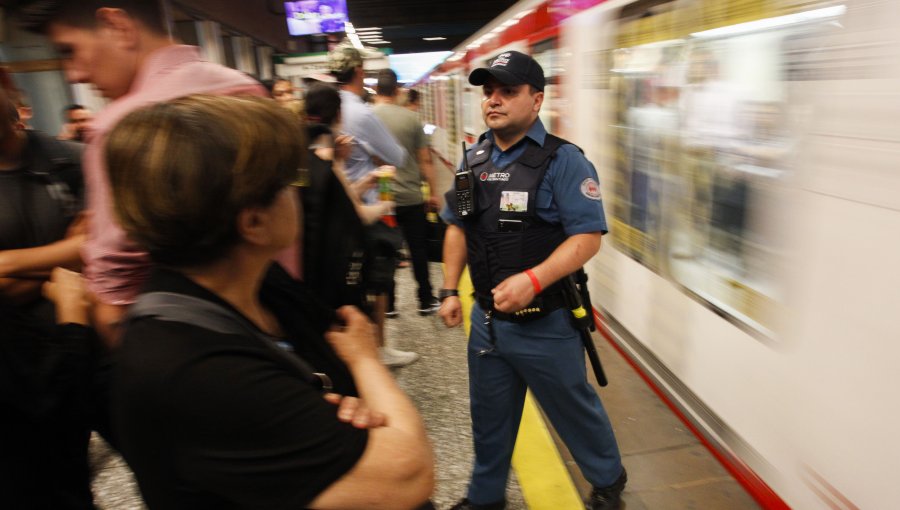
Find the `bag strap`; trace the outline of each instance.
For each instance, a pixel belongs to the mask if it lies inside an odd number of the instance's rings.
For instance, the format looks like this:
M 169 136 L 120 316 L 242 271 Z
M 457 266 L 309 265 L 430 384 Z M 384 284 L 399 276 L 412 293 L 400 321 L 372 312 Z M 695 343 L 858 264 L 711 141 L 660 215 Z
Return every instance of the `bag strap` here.
M 222 334 L 248 336 L 254 338 L 279 360 L 300 375 L 303 380 L 325 391 L 330 391 L 333 387 L 332 382 L 326 374 L 317 372 L 304 360 L 287 352 L 274 337 L 265 334 L 257 329 L 247 320 L 221 305 L 202 299 L 182 294 L 166 292 L 152 292 L 140 295 L 136 302 L 130 307 L 123 322 L 127 325 L 141 318 L 149 318 L 157 320 L 189 324 Z

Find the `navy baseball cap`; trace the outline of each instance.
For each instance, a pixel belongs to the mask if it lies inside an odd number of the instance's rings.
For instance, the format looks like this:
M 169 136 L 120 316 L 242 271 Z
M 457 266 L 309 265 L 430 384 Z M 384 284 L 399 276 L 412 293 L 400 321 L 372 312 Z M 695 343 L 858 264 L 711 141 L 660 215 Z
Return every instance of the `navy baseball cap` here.
M 485 84 L 488 78 L 492 76 L 504 85 L 513 85 L 528 84 L 541 91 L 544 91 L 545 81 L 543 69 L 534 59 L 527 55 L 517 51 L 507 51 L 500 54 L 489 63 L 488 67 L 475 69 L 470 74 L 468 80 L 470 84 L 479 86 Z

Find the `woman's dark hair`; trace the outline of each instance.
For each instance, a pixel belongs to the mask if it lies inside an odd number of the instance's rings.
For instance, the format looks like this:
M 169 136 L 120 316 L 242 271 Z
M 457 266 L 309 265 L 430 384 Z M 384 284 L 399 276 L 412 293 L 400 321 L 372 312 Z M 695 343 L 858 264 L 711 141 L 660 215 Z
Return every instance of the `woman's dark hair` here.
M 298 179 L 298 170 L 303 165 L 306 152 L 305 138 L 296 117 L 270 99 L 197 95 L 147 107 L 129 114 L 112 130 L 106 145 L 106 159 L 116 214 L 125 231 L 148 251 L 155 262 L 176 267 L 200 266 L 221 258 L 238 242 L 237 217 L 244 208 L 269 206 L 283 188 Z
M 339 92 L 333 87 L 323 83 L 316 83 L 309 88 L 305 96 L 305 104 L 309 133 L 309 137 L 311 140 L 324 133 L 330 133 L 332 125 L 338 120 L 341 110 L 341 100 Z

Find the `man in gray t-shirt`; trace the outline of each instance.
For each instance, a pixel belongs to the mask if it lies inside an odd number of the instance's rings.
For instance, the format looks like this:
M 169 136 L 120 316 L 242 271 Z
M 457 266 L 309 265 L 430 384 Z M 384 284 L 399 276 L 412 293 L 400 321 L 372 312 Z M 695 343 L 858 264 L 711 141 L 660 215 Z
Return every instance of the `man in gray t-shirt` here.
M 433 297 L 429 277 L 427 250 L 425 201 L 420 184 L 424 180 L 429 184 L 430 195 L 427 206 L 437 210 L 439 202 L 434 183 L 434 172 L 422 125 L 415 113 L 396 104 L 398 88 L 396 75 L 390 68 L 380 71 L 378 78 L 375 113 L 408 154 L 402 165 L 398 165 L 394 185 L 394 197 L 396 204 L 396 218 L 409 248 L 413 271 L 418 285 L 419 315 L 428 315 L 435 312 L 440 303 Z M 393 296 L 390 300 L 393 305 Z

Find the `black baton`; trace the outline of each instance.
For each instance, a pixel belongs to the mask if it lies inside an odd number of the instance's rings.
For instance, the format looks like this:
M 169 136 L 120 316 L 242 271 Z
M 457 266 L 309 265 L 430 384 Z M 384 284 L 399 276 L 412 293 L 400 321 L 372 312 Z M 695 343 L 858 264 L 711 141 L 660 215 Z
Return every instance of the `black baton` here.
M 599 385 L 603 387 L 607 386 L 608 382 L 590 333 L 593 325 L 593 319 L 588 313 L 583 303 L 582 297 L 576 284 L 573 275 L 569 275 L 563 279 L 564 293 L 567 305 L 572 315 L 573 326 L 578 330 L 584 347 L 591 364 Z M 586 274 L 584 279 L 586 282 Z

